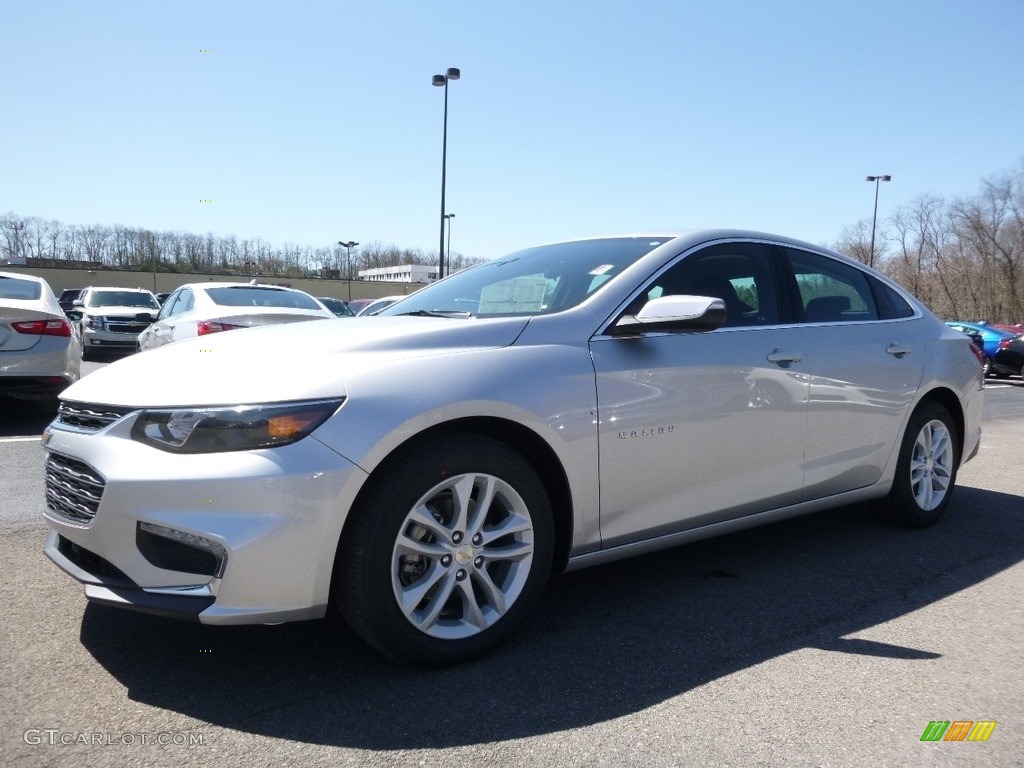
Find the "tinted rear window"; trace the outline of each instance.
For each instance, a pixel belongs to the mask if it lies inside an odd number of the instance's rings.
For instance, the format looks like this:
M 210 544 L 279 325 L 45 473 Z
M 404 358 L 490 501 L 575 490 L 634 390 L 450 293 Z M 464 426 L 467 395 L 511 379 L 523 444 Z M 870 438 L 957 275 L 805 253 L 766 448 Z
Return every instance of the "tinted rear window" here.
M 37 300 L 41 297 L 42 289 L 42 284 L 35 281 L 24 280 L 15 278 L 0 277 L 0 298 L 18 300 Z
M 237 307 L 246 306 L 275 307 L 305 309 L 321 309 L 316 301 L 307 295 L 300 292 L 290 291 L 272 288 L 251 286 L 209 288 L 205 291 L 217 305 Z

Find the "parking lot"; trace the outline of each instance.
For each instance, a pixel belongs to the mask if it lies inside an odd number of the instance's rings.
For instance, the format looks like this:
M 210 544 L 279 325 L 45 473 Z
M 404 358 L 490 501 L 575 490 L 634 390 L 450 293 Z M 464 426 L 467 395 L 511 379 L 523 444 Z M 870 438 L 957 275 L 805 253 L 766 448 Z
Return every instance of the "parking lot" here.
M 527 628 L 494 653 L 458 668 L 424 671 L 396 666 L 370 651 L 337 619 L 269 627 L 208 628 L 86 604 L 81 587 L 43 557 L 41 416 L 7 410 L 0 419 L 0 557 L 5 617 L 0 664 L 0 764 L 25 766 L 214 765 L 449 766 L 803 766 L 1024 765 L 1024 471 L 1024 383 L 1015 378 L 988 386 L 981 453 L 962 470 L 950 514 L 931 529 L 910 532 L 881 525 L 861 506 L 805 517 L 558 577 Z M 920 742 L 927 725 L 933 720 L 998 722 L 986 742 Z

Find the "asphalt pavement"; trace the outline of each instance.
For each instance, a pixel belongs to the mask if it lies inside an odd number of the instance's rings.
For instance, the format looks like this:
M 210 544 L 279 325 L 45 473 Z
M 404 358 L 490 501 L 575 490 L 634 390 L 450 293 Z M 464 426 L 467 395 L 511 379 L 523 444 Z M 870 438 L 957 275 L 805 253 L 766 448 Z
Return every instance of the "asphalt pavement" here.
M 981 452 L 962 471 L 950 513 L 930 530 L 910 531 L 883 526 L 862 506 L 843 508 L 557 577 L 540 609 L 511 642 L 484 658 L 455 668 L 425 671 L 398 666 L 371 652 L 337 619 L 267 627 L 209 628 L 87 604 L 80 587 L 43 557 L 41 433 L 46 417 L 0 409 L 0 597 L 6 613 L 0 638 L 0 764 L 14 766 L 850 766 L 1024 766 L 1024 540 L 1024 382 L 989 386 Z M 996 721 L 987 741 L 920 741 L 930 722 Z

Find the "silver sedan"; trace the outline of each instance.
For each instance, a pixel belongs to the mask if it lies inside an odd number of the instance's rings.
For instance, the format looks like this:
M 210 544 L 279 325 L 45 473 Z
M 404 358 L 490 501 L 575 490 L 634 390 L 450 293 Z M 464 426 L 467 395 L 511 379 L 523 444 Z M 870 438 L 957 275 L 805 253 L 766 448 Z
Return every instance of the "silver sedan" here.
M 386 655 L 418 664 L 447 664 L 481 653 L 508 637 L 536 605 L 552 572 L 585 567 L 791 516 L 869 501 L 883 518 L 903 526 L 929 526 L 948 509 L 959 467 L 979 450 L 983 368 L 969 340 L 940 321 L 907 291 L 861 264 L 811 244 L 761 233 L 716 230 L 652 233 L 565 242 L 531 248 L 458 273 L 398 302 L 375 317 L 267 328 L 177 344 L 107 366 L 67 390 L 58 419 L 46 430 L 48 556 L 84 585 L 89 600 L 217 624 L 266 623 L 320 617 L 333 601 L 360 635 Z
M 0 272 L 0 395 L 54 405 L 60 392 L 79 378 L 82 355 L 81 346 L 53 291 L 44 279 L 23 273 Z

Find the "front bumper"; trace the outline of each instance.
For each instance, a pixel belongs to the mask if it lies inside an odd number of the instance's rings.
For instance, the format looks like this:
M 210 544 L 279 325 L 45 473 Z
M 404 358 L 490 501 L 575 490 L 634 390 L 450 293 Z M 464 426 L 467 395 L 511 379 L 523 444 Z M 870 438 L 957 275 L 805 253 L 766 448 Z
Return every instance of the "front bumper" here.
M 84 328 L 82 332 L 82 340 L 83 348 L 92 350 L 101 349 L 126 349 L 135 350 L 139 334 L 143 331 L 145 327 L 141 327 L 135 332 L 123 333 L 91 328 Z
M 180 456 L 145 446 L 129 438 L 136 414 L 130 414 L 96 433 L 50 425 L 45 436 L 46 448 L 72 470 L 70 490 L 48 476 L 47 491 L 64 496 L 74 492 L 74 471 L 79 473 L 97 498 L 85 515 L 59 504 L 47 503 L 45 518 L 52 530 L 44 551 L 56 565 L 85 585 L 85 596 L 92 601 L 212 624 L 274 623 L 322 616 L 326 608 L 337 545 L 348 510 L 366 474 L 312 436 L 277 449 Z M 172 531 L 178 539 L 163 538 Z M 217 555 L 203 559 L 203 551 Z

